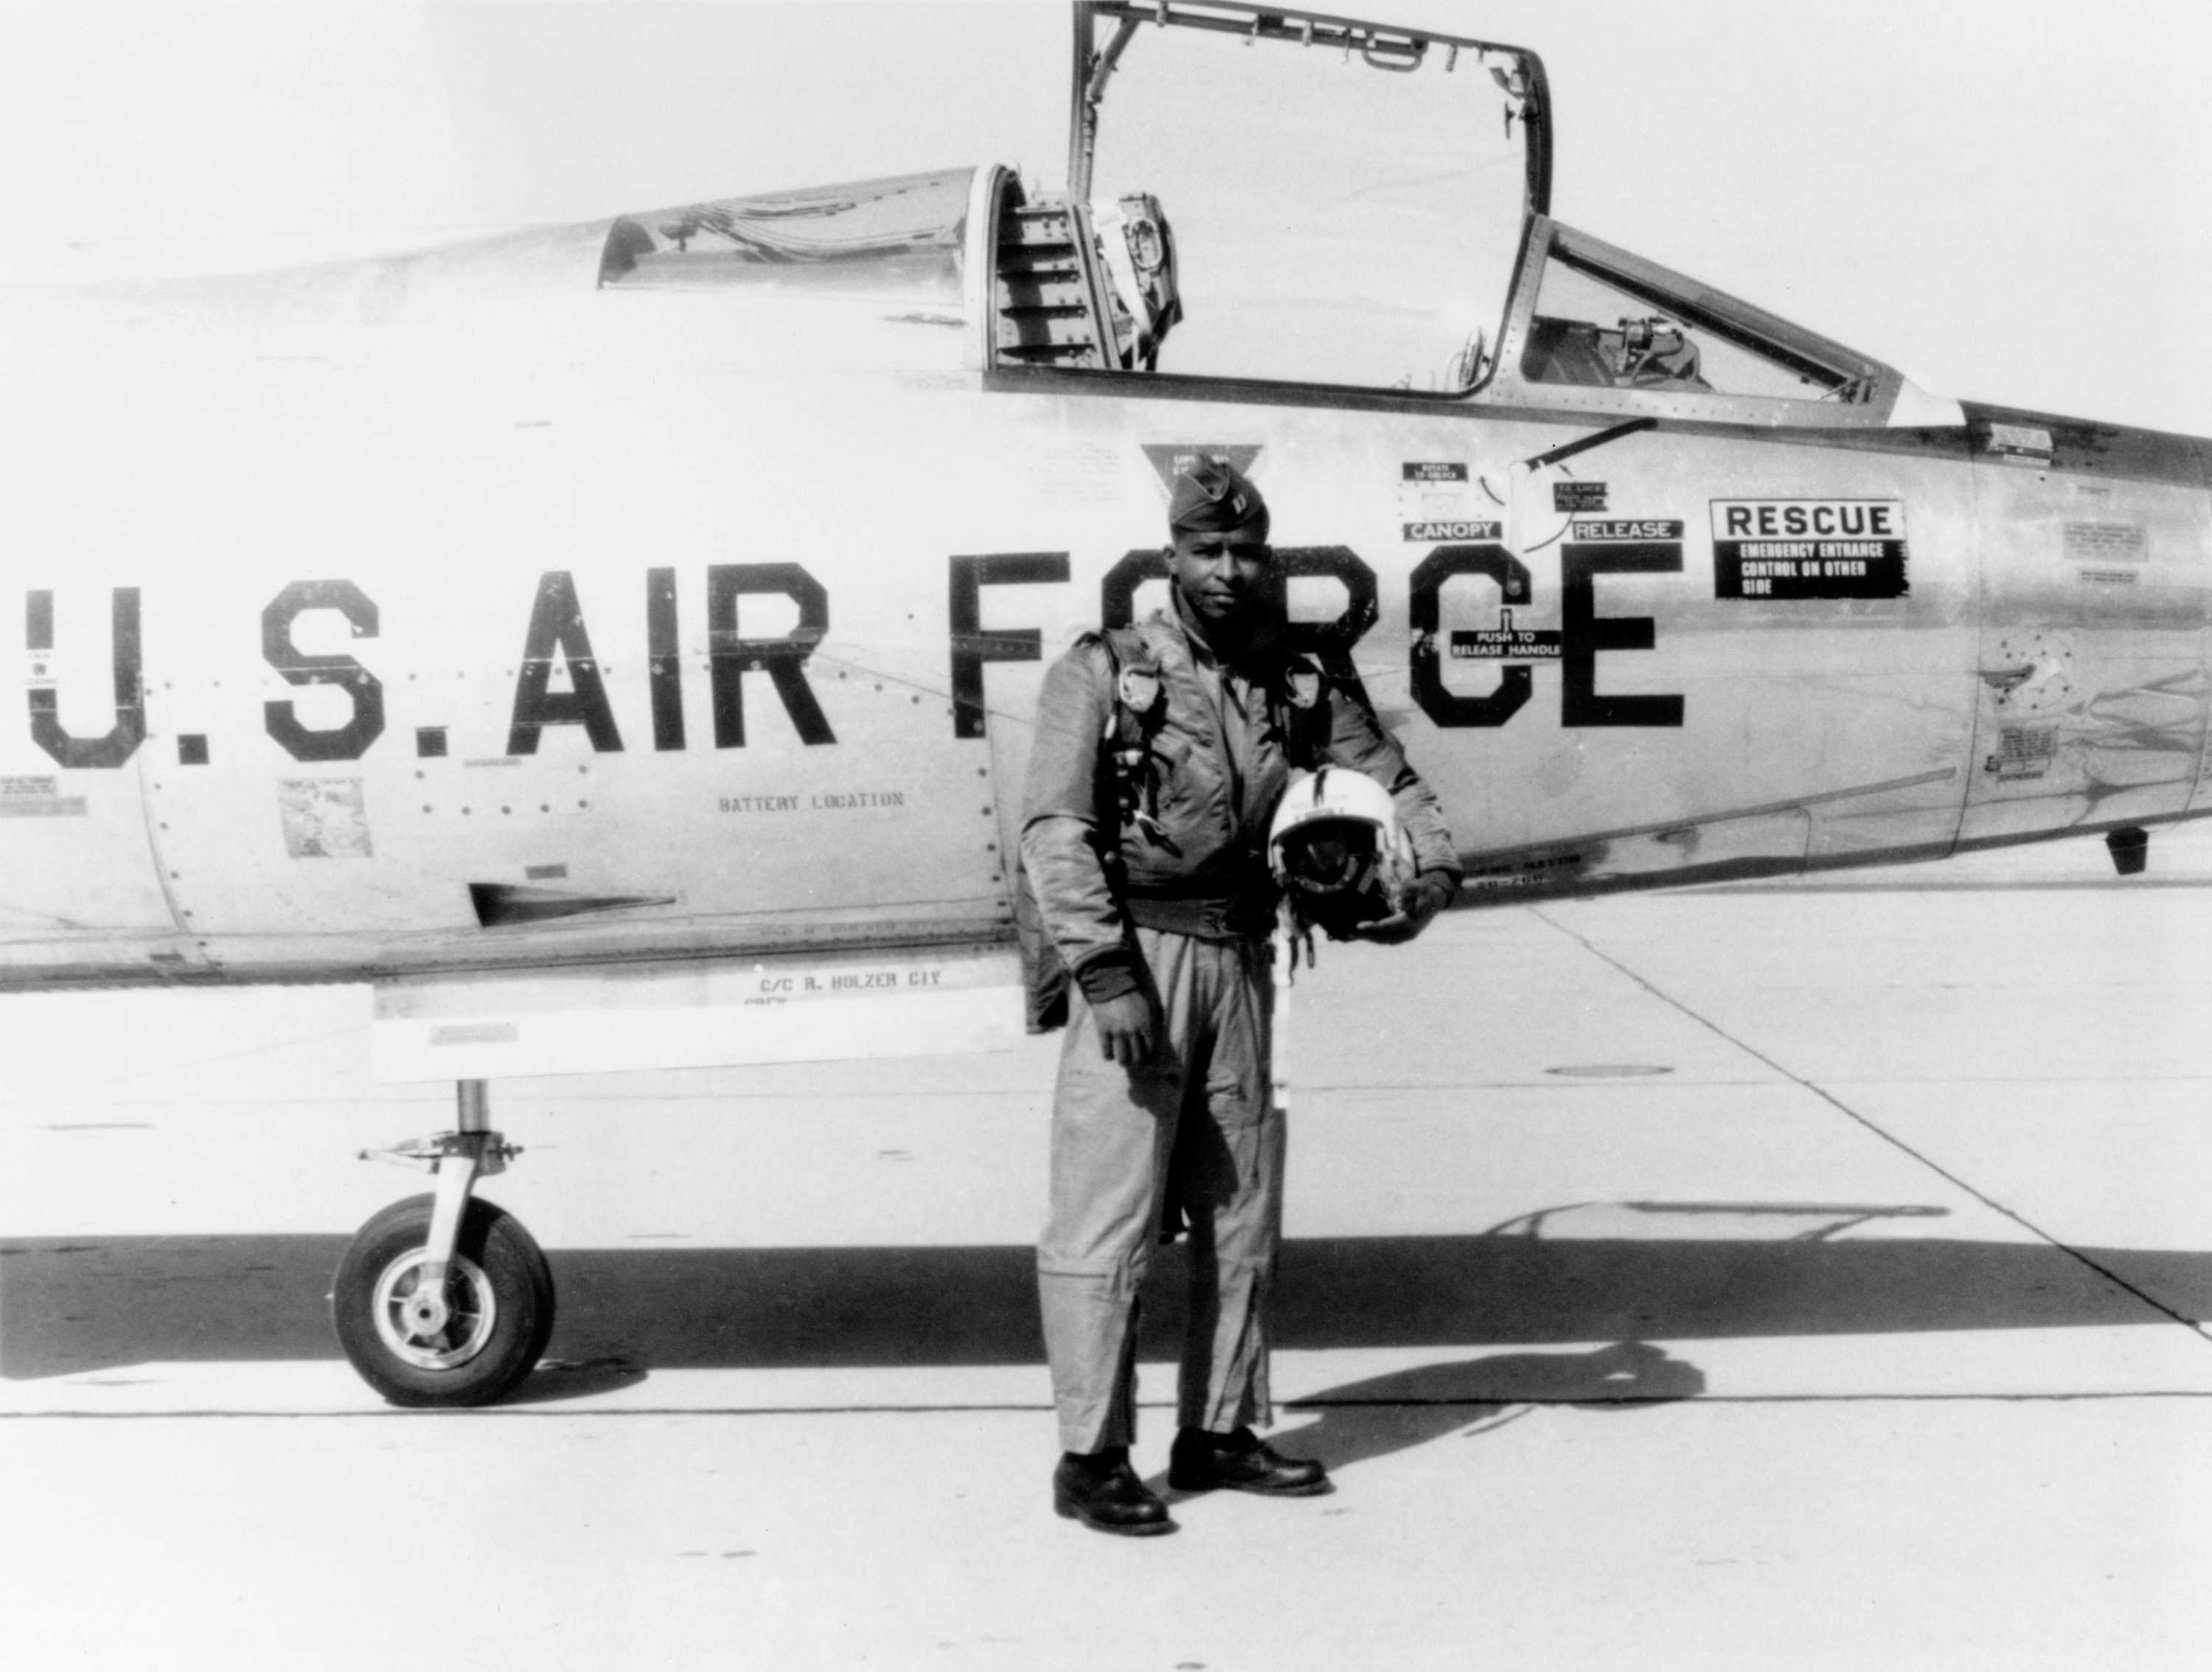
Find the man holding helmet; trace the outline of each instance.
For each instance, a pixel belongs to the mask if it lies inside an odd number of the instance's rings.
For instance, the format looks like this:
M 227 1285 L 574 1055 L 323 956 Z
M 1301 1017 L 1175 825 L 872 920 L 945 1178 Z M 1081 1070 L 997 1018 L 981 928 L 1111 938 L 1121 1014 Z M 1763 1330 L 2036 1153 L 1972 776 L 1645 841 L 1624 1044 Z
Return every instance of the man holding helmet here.
M 1271 1420 L 1264 1310 L 1279 1239 L 1284 1133 L 1270 1104 L 1267 945 L 1277 897 L 1270 866 L 1270 824 L 1297 769 L 1313 771 L 1323 792 L 1275 851 L 1294 891 L 1333 900 L 1332 932 L 1388 941 L 1410 939 L 1456 892 L 1460 870 L 1436 800 L 1361 700 L 1289 648 L 1265 501 L 1235 467 L 1204 459 L 1176 479 L 1170 508 L 1171 608 L 1133 628 L 1085 635 L 1047 673 L 1027 787 L 1021 855 L 1044 929 L 1076 989 L 1054 1096 L 1049 1218 L 1038 1249 L 1040 1294 L 1064 1455 L 1054 1474 L 1055 1511 L 1102 1531 L 1143 1535 L 1172 1530 L 1165 1506 L 1132 1470 L 1137 1298 L 1164 1207 L 1176 1208 L 1189 1226 L 1191 1286 L 1170 1481 L 1178 1491 L 1227 1487 L 1282 1497 L 1329 1490 L 1322 1464 L 1279 1456 L 1250 1432 Z M 1347 807 L 1361 774 L 1389 812 L 1389 835 L 1370 797 Z

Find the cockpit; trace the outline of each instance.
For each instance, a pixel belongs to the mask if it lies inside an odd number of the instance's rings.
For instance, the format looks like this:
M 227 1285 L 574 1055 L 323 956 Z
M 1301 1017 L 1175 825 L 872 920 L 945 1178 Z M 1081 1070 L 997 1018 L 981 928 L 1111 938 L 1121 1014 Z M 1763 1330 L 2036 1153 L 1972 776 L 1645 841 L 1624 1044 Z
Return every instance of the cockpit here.
M 603 287 L 747 289 L 765 301 L 848 301 L 873 309 L 864 327 L 806 306 L 781 309 L 776 331 L 837 363 L 946 363 L 1002 374 L 1044 372 L 1369 392 L 1426 402 L 1560 408 L 1596 414 L 1827 427 L 1925 421 L 1934 404 L 1880 362 L 1552 218 L 1550 96 L 1541 61 L 1522 47 L 1225 0 L 1101 0 L 1077 6 L 1068 186 L 1048 190 L 1000 167 L 951 171 L 728 201 L 617 221 L 600 264 Z

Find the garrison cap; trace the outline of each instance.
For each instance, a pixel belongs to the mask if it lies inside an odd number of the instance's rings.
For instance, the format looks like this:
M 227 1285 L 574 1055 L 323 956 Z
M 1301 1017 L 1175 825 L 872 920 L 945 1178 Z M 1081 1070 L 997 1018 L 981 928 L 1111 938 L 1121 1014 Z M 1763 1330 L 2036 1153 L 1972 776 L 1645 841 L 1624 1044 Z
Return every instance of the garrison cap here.
M 1174 479 L 1169 516 L 1171 532 L 1231 532 L 1256 524 L 1258 538 L 1266 539 L 1269 518 L 1267 508 L 1258 489 L 1234 466 L 1223 459 L 1206 458 L 1199 459 Z

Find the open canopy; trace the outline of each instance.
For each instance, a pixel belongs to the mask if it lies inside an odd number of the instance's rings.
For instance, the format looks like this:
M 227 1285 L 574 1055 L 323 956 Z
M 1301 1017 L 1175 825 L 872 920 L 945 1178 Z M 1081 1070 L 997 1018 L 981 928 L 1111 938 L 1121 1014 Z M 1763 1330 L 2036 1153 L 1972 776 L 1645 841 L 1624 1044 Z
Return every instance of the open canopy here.
M 1043 368 L 1379 392 L 1419 399 L 1538 407 L 1581 415 L 1833 428 L 1960 423 L 1956 404 L 1926 397 L 1881 362 L 1554 220 L 1550 209 L 1552 111 L 1543 64 L 1522 46 L 1229 0 L 1093 0 L 1074 6 L 1069 188 L 1060 193 L 990 166 L 736 198 L 620 218 L 607 234 L 599 279 L 607 289 L 746 291 L 761 317 L 787 303 L 754 348 L 781 342 L 793 362 Z M 862 311 L 851 320 L 816 317 L 833 298 Z
M 1089 196 L 1100 111 L 1110 80 L 1135 37 L 1146 25 L 1232 37 L 1248 46 L 1263 41 L 1291 45 L 1389 73 L 1455 73 L 1465 64 L 1471 75 L 1486 70 L 1508 94 L 1525 144 L 1528 207 L 1534 212 L 1547 212 L 1550 179 L 1549 108 L 1543 65 L 1534 52 L 1518 46 L 1231 0 L 1156 0 L 1133 4 L 1128 0 L 1086 0 L 1076 5 L 1069 183 L 1073 196 Z
M 1522 48 L 1269 7 L 1103 0 L 1076 7 L 1069 198 L 1094 208 L 1148 194 L 1173 227 L 1182 321 L 1164 369 L 1279 380 L 1285 344 L 1297 344 L 1295 379 L 1444 393 L 1465 391 L 1480 374 L 1470 350 L 1497 328 L 1526 217 L 1547 207 L 1549 159 L 1542 65 Z
M 1237 0 L 1099 0 L 1075 7 L 1068 209 L 1092 222 L 1109 275 L 1119 277 L 1125 222 L 1149 294 L 1124 295 L 1143 350 L 1121 369 L 1356 387 L 1620 414 L 1822 426 L 1950 422 L 1955 409 L 1924 397 L 1881 362 L 1553 220 L 1549 198 L 1553 136 L 1548 88 L 1541 60 L 1521 46 Z

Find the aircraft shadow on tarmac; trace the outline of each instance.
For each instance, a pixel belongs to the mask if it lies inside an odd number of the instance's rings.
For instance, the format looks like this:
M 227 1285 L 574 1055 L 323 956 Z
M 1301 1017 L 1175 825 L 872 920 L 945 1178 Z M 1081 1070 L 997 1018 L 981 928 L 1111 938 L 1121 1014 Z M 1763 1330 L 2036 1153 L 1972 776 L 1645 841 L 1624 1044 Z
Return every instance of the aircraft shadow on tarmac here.
M 2033 1329 L 2158 1323 L 2212 1317 L 2212 1252 L 2063 1249 L 2046 1243 L 1835 1234 L 1874 1219 L 1929 1214 L 1931 1209 L 1800 1205 L 1612 1203 L 1548 1210 L 1478 1234 L 1291 1240 L 1285 1249 L 1273 1316 L 1275 1344 L 1285 1349 L 1518 1347 L 1808 1335 Z M 1031 1249 L 1024 1246 L 685 1249 L 553 1250 L 562 1315 L 548 1353 L 570 1373 L 534 1377 L 524 1398 L 580 1394 L 663 1369 L 948 1366 L 1042 1363 Z M 13 1379 L 77 1375 L 143 1363 L 325 1359 L 338 1356 L 325 1299 L 347 1237 L 269 1235 L 10 1239 L 0 1243 L 0 1374 Z M 1419 1372 L 1450 1380 L 1451 1401 L 1512 1403 L 1530 1398 L 1527 1378 L 1560 1373 L 1558 1353 L 1533 1367 L 1510 1353 Z M 1180 1337 L 1184 1259 L 1180 1246 L 1160 1249 L 1147 1285 L 1141 1354 L 1171 1359 Z M 1555 1397 L 1620 1399 L 1619 1366 L 1596 1365 Z M 1559 1221 L 1589 1228 L 1668 1231 L 1660 1236 L 1547 1234 Z M 1651 1396 L 1680 1397 L 1663 1379 Z M 1334 1390 L 1346 1411 L 1361 1396 Z
M 1413 1367 L 1285 1401 L 1284 1410 L 1315 1420 L 1269 1435 L 1270 1443 L 1291 1456 L 1318 1457 L 1334 1471 L 1457 1433 L 1472 1436 L 1514 1420 L 1538 1405 L 1624 1411 L 1656 1403 L 1693 1398 L 1705 1389 L 1704 1372 L 1648 1342 L 1625 1341 L 1587 1353 L 1505 1353 Z M 1174 1499 L 1163 1474 L 1153 1487 Z

